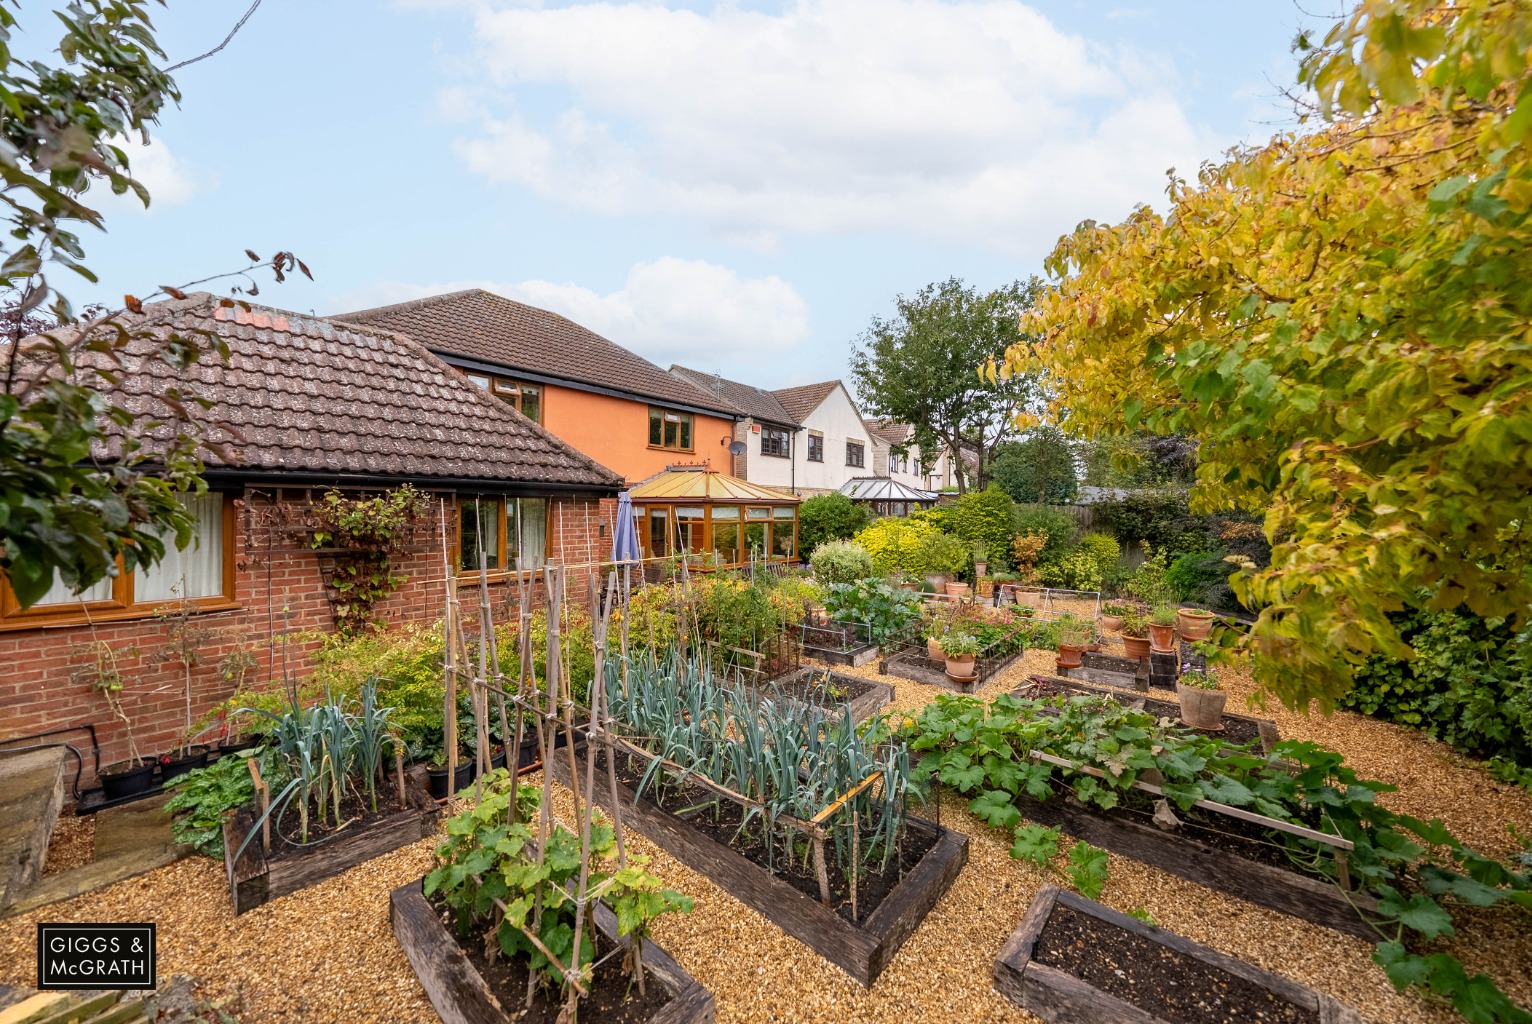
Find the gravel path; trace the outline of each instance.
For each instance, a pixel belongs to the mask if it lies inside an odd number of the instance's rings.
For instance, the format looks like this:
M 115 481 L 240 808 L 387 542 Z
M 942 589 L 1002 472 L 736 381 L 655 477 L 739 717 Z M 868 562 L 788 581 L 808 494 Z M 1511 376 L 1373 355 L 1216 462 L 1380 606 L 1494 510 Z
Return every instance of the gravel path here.
M 33 984 L 37 921 L 157 921 L 161 974 L 188 973 L 204 978 L 203 996 L 238 998 L 249 1022 L 437 1021 L 387 926 L 387 892 L 428 869 L 432 842 L 424 840 L 234 919 L 221 864 L 197 857 L 85 897 L 0 924 L 0 984 Z M 635 836 L 629 847 L 652 856 L 652 867 L 668 884 L 696 898 L 695 912 L 661 921 L 655 938 L 716 996 L 722 1024 L 753 1022 L 1019 1022 L 1036 1020 L 990 990 L 991 960 L 1039 887 L 1053 877 L 1009 858 L 1005 838 L 966 813 L 961 800 L 944 797 L 940 819 L 972 836 L 969 864 L 870 992 L 709 882 Z M 1103 901 L 1117 909 L 1145 908 L 1164 927 L 1333 994 L 1377 1024 L 1446 1024 L 1460 1019 L 1448 1009 L 1396 994 L 1371 961 L 1369 944 L 1243 902 L 1114 855 Z M 1405 729 L 1348 714 L 1312 719 L 1275 710 L 1284 736 L 1311 738 L 1345 751 L 1364 774 L 1411 786 L 1410 792 L 1390 795 L 1389 804 L 1421 815 L 1441 817 L 1466 838 L 1487 848 L 1503 849 L 1506 822 L 1532 829 L 1532 795 L 1497 784 L 1441 746 Z M 1532 1006 L 1532 928 L 1525 914 L 1492 930 L 1480 928 L 1452 948 L 1474 969 L 1492 972 L 1518 1003 Z M 895 709 L 916 711 L 943 690 L 888 677 L 869 666 L 854 671 L 895 684 Z M 1033 651 L 984 688 L 984 698 L 1006 691 L 1031 672 L 1051 670 L 1053 654 Z M 1232 708 L 1253 690 L 1247 678 L 1229 679 Z

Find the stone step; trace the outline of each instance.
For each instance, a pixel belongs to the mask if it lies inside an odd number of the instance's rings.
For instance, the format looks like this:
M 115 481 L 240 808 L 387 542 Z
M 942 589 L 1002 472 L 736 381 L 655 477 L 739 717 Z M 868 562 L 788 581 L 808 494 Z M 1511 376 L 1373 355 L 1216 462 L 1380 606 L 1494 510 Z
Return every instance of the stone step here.
M 0 910 L 10 905 L 41 876 L 51 835 L 64 799 L 65 751 L 61 746 L 13 753 L 0 751 Z

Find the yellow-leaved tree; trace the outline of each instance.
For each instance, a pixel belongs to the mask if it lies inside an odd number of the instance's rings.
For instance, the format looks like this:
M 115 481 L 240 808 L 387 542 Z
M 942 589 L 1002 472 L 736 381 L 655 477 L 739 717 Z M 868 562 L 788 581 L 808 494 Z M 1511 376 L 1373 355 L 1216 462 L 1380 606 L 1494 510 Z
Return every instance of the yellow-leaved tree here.
M 1252 654 L 1258 679 L 1290 706 L 1327 705 L 1350 685 L 1351 667 L 1371 652 L 1409 658 L 1386 613 L 1422 604 L 1524 620 L 1532 600 L 1528 553 L 1532 529 L 1532 167 L 1527 150 L 1532 119 L 1532 4 L 1482 0 L 1365 0 L 1320 43 L 1300 38 L 1302 84 L 1318 98 L 1318 130 L 1286 135 L 1203 168 L 1195 181 L 1172 179 L 1166 215 L 1142 207 L 1117 226 L 1086 223 L 1061 241 L 1046 264 L 1054 280 L 1022 325 L 1041 340 L 1013 348 L 995 373 L 1046 371 L 1055 395 L 1054 416 L 1074 433 L 1102 436 L 1137 430 L 1190 435 L 1200 443 L 1195 497 L 1202 505 L 1264 509 L 1273 551 L 1269 568 L 1239 572 L 1232 585 L 1260 619 L 1237 645 Z

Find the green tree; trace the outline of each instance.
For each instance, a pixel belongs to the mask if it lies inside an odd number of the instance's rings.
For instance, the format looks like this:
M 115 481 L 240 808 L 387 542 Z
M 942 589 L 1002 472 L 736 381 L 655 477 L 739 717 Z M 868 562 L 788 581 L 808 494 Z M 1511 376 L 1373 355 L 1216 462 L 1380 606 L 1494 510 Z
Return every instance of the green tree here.
M 119 560 L 128 571 L 160 561 L 167 540 L 188 544 L 192 525 L 176 493 L 205 489 L 198 450 L 207 443 L 201 415 L 207 406 L 190 390 L 168 389 L 150 403 L 128 404 L 118 386 L 140 360 L 161 359 L 181 369 L 222 348 L 214 338 L 152 330 L 137 316 L 143 302 L 127 295 L 123 310 L 79 318 L 50 274 L 94 281 L 78 231 L 83 227 L 105 229 L 101 213 L 87 204 L 92 189 L 134 194 L 147 206 L 150 194 L 133 177 L 121 143 L 131 134 L 145 135 L 165 102 L 180 99 L 174 81 L 155 62 L 163 60 L 144 0 L 77 0 L 55 15 L 65 27 L 54 61 L 19 59 L 12 46 L 18 23 L 10 5 L 0 4 L 0 96 L 5 114 L 0 119 L 0 206 L 9 229 L 0 243 L 0 304 L 9 309 L 0 338 L 0 565 L 23 608 L 37 601 L 57 578 L 79 590 L 110 574 Z M 284 252 L 270 262 L 248 253 L 252 266 L 272 265 L 279 277 L 297 262 Z M 182 296 L 178 289 L 165 287 L 154 295 Z M 39 318 L 52 328 L 38 336 Z
M 1017 502 L 1034 503 L 1068 504 L 1073 502 L 1078 492 L 1078 481 L 1075 466 L 1075 451 L 1063 432 L 1054 427 L 1044 426 L 1032 431 L 1023 440 L 1005 443 L 996 447 L 991 459 L 990 471 L 993 480 Z
M 1532 353 L 1525 326 L 1532 318 L 1532 163 L 1528 148 L 1532 117 L 1532 5 L 1481 0 L 1365 0 L 1317 46 L 1302 38 L 1302 84 L 1320 99 L 1321 130 L 1282 136 L 1202 169 L 1195 182 L 1172 178 L 1166 215 L 1142 207 L 1116 227 L 1087 223 L 1061 242 L 1046 264 L 1056 280 L 1023 324 L 1043 337 L 1011 352 L 1015 372 L 1049 372 L 1056 420 L 1074 435 L 1097 436 L 1141 429 L 1198 441 L 1194 510 L 1242 507 L 1264 511 L 1272 562 L 1233 579 L 1238 598 L 1261 615 L 1240 646 L 1253 654 L 1258 679 L 1290 705 L 1333 705 L 1369 654 L 1410 658 L 1389 613 L 1424 602 L 1435 611 L 1464 605 L 1476 615 L 1525 621 L 1532 597 L 1528 560 L 1532 506 Z
M 1037 375 L 1020 373 L 1004 379 L 981 376 L 979 369 L 1018 343 L 1017 322 L 1041 285 L 1034 279 L 982 294 L 955 278 L 925 287 L 913 297 L 898 296 L 893 319 L 876 318 L 852 350 L 851 371 L 864 412 L 910 424 L 914 430 L 913 441 L 923 454 L 945 451 L 957 453 L 964 444 L 977 450 L 979 470 L 975 479 L 961 458 L 952 459 L 959 492 L 986 487 L 988 452 L 1010 432 L 1013 417 L 1037 397 Z
M 855 503 L 843 494 L 833 493 L 807 499 L 799 505 L 799 548 L 806 558 L 821 544 L 827 541 L 850 538 L 867 525 L 872 520 L 872 514 L 866 507 Z

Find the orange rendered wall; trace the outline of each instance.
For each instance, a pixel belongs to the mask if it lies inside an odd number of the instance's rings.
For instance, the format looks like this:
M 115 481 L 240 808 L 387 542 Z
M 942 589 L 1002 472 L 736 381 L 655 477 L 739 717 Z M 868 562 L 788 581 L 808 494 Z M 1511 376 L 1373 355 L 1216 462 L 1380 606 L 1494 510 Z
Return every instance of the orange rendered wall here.
M 551 433 L 599 463 L 623 475 L 632 484 L 664 470 L 668 464 L 709 460 L 713 468 L 728 473 L 733 463 L 726 446 L 733 437 L 733 420 L 693 413 L 693 451 L 686 452 L 648 447 L 648 405 L 640 401 L 633 401 L 550 385 L 543 392 L 543 424 Z

